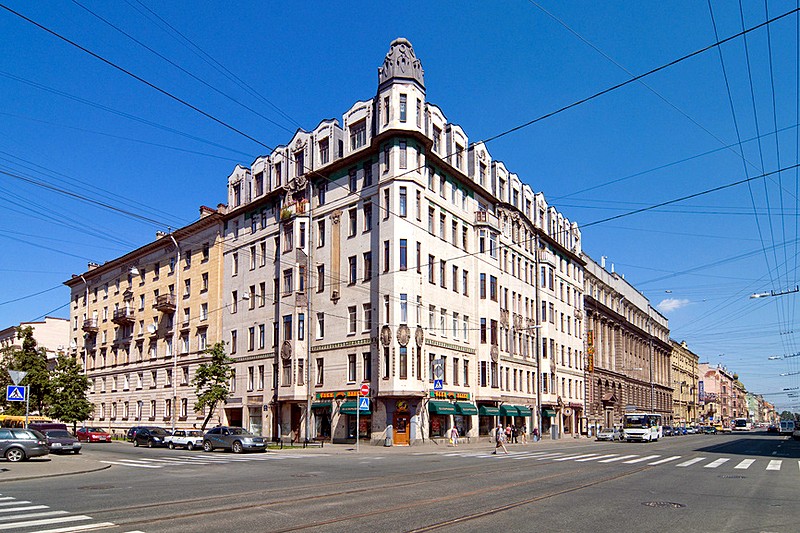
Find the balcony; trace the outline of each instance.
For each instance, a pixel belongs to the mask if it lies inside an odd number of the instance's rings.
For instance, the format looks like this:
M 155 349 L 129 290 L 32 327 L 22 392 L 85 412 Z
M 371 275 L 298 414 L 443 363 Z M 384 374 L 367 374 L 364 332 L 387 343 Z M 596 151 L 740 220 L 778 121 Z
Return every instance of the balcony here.
M 129 325 L 134 323 L 135 321 L 133 310 L 126 308 L 114 309 L 112 321 L 113 322 L 119 325 Z
M 481 210 L 475 211 L 475 226 L 486 226 L 497 229 L 499 226 L 497 217 L 493 214 L 487 211 Z
M 176 296 L 173 294 L 166 294 L 157 296 L 155 303 L 153 304 L 153 308 L 160 312 L 167 313 L 174 313 L 176 309 Z
M 96 334 L 99 329 L 98 322 L 98 318 L 90 318 L 83 321 L 82 329 L 85 333 Z

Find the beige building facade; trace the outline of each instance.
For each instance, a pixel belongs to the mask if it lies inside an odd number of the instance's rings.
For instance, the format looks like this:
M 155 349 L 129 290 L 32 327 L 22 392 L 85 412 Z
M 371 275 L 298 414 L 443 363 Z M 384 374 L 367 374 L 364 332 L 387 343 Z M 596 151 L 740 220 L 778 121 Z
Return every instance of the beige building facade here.
M 671 359 L 672 367 L 673 403 L 673 425 L 685 426 L 697 425 L 699 421 L 698 400 L 698 386 L 699 376 L 698 372 L 699 356 L 691 351 L 685 341 L 680 342 L 669 340 L 672 347 Z
M 20 329 L 26 327 L 33 327 L 33 336 L 37 343 L 37 348 L 46 350 L 49 364 L 54 365 L 58 353 L 66 353 L 70 345 L 70 322 L 66 319 L 49 316 L 40 321 L 22 322 L 17 326 L 8 327 L 0 331 L 0 350 L 11 348 L 19 349 L 23 345 L 17 334 Z
M 222 215 L 216 210 L 202 206 L 200 220 L 168 234 L 159 233 L 155 241 L 102 265 L 90 264 L 89 269 L 64 283 L 71 289 L 69 345 L 82 362 L 90 383 L 89 398 L 95 407 L 92 418 L 87 422 L 119 433 L 134 425 L 158 425 L 170 428 L 189 428 L 202 423 L 206 413 L 194 411 L 196 395 L 191 383 L 198 365 L 208 360 L 203 350 L 221 340 L 222 306 Z M 214 423 L 223 422 L 221 414 L 212 419 Z

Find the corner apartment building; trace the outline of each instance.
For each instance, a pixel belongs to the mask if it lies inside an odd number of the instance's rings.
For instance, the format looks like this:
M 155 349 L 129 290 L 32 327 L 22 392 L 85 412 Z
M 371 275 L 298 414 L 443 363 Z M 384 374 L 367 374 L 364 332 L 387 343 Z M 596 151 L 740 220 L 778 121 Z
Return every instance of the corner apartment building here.
M 324 120 L 310 132 L 299 130 L 287 144 L 256 160 L 249 167 L 237 166 L 228 179 L 228 208 L 224 220 L 224 337 L 236 365 L 235 391 L 224 412 L 227 420 L 272 437 L 350 439 L 402 445 L 445 436 L 453 425 L 470 438 L 489 434 L 496 422 L 511 423 L 531 429 L 536 424 L 577 432 L 583 404 L 583 266 L 580 230 L 492 155 L 482 143 L 470 144 L 467 134 L 426 98 L 423 67 L 407 39 L 393 41 L 379 72 L 376 96 L 356 103 L 339 119 Z M 356 416 L 358 392 L 363 384 L 370 385 L 369 408 Z
M 672 419 L 673 399 L 668 320 L 652 307 L 646 297 L 616 272 L 606 270 L 604 259 L 601 265 L 584 254 L 587 357 L 587 405 L 589 424 L 597 428 L 619 425 L 625 412 L 631 410 L 661 413 L 665 424 Z
M 17 326 L 13 326 L 0 330 L 0 350 L 11 348 L 22 349 L 22 342 L 17 336 L 19 329 L 30 326 L 33 330 L 33 337 L 37 343 L 37 347 L 46 351 L 49 365 L 54 366 L 56 357 L 60 353 L 66 353 L 70 342 L 69 320 L 61 318 L 47 316 L 41 321 L 22 322 Z
M 673 409 L 673 423 L 680 426 L 695 425 L 699 422 L 697 400 L 698 388 L 698 372 L 699 356 L 691 351 L 685 341 L 679 343 L 671 339 L 670 343 L 672 347 L 671 359 L 672 365 Z
M 120 432 L 134 425 L 159 425 L 171 428 L 189 428 L 204 421 L 205 413 L 193 411 L 197 395 L 190 384 L 198 365 L 209 360 L 203 351 L 221 339 L 222 215 L 216 210 L 201 206 L 199 220 L 169 234 L 159 232 L 155 241 L 101 265 L 90 264 L 87 271 L 64 282 L 71 290 L 70 319 L 70 346 L 82 362 L 90 384 L 89 398 L 95 407 L 92 417 L 87 423 Z M 221 422 L 221 416 L 212 421 Z
M 699 396 L 702 407 L 701 422 L 730 427 L 732 420 L 738 416 L 741 411 L 737 409 L 737 388 L 733 374 L 729 372 L 722 366 L 713 367 L 707 363 L 699 363 L 698 369 L 699 377 Z

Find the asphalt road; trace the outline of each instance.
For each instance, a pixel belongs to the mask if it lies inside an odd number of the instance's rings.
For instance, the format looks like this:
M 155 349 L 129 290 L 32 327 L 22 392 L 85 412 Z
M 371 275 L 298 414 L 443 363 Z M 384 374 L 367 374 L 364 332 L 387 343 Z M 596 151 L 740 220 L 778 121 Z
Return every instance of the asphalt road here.
M 381 532 L 400 531 L 621 531 L 703 531 L 770 532 L 797 531 L 800 523 L 797 489 L 800 478 L 800 443 L 785 437 L 754 432 L 728 435 L 668 437 L 656 443 L 616 443 L 587 441 L 549 442 L 509 447 L 511 455 L 490 455 L 487 445 L 452 448 L 420 447 L 388 450 L 363 445 L 359 453 L 343 448 L 236 455 L 230 453 L 138 448 L 124 444 L 86 446 L 84 456 L 111 466 L 107 471 L 0 484 L 0 531 L 72 531 L 74 527 L 99 528 L 130 532 L 243 531 Z

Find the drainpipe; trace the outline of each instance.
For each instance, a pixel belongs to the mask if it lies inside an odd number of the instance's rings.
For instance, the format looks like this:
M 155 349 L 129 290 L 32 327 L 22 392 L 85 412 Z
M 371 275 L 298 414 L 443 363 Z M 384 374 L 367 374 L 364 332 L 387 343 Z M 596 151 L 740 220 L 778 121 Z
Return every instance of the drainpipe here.
M 536 404 L 537 418 L 537 426 L 540 440 L 543 436 L 542 431 L 543 427 L 542 422 L 542 393 L 541 344 L 540 333 L 541 327 L 539 286 L 541 282 L 540 278 L 539 251 L 539 240 L 538 234 L 534 236 L 534 258 L 535 272 L 534 276 L 535 288 L 535 308 L 536 326 L 534 335 L 537 370 Z
M 176 248 L 176 284 L 175 295 L 176 301 L 175 310 L 173 314 L 173 329 L 172 354 L 173 360 L 172 383 L 172 397 L 170 418 L 171 417 L 171 427 L 173 434 L 176 428 L 177 408 L 177 368 L 178 346 L 178 330 L 177 319 L 178 309 L 177 300 L 181 290 L 180 285 L 180 255 L 181 257 L 180 247 L 177 242 L 172 233 L 168 234 Z

